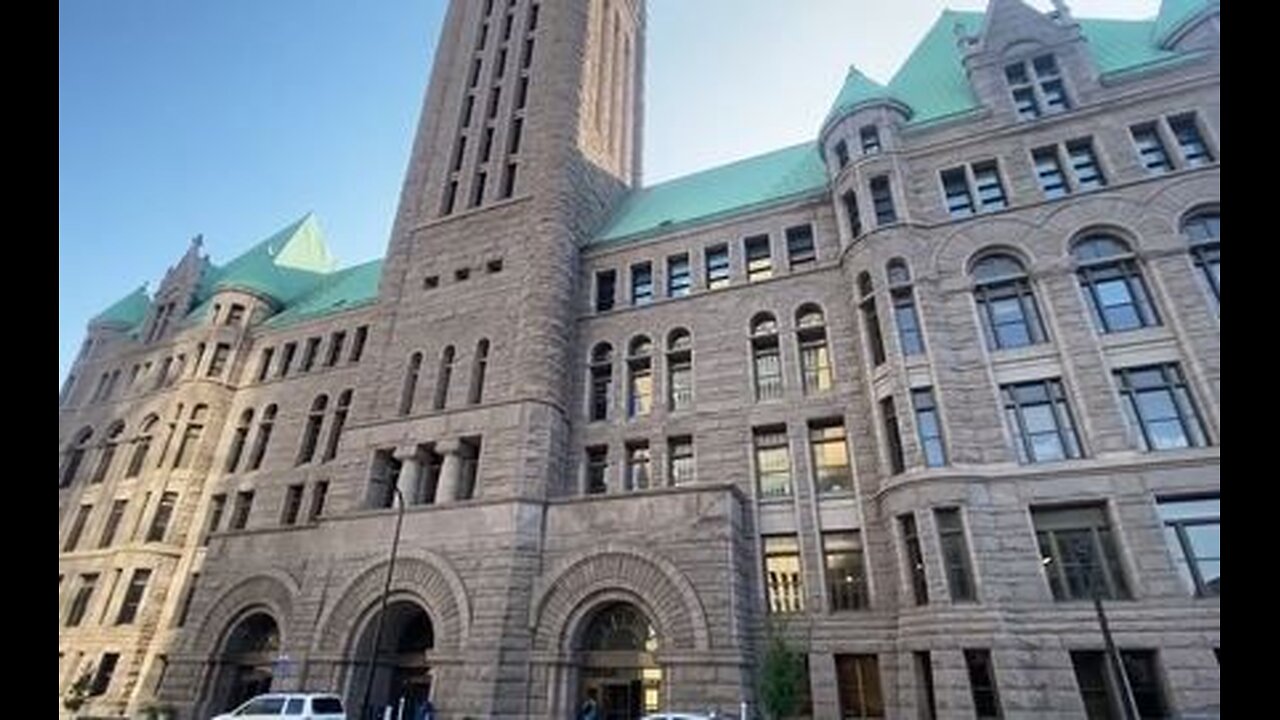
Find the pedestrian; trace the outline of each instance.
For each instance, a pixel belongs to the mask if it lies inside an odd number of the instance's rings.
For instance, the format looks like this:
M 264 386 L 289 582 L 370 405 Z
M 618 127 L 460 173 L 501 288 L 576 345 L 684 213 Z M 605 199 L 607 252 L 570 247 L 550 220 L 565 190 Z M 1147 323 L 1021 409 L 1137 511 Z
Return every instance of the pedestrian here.
M 599 720 L 598 709 L 595 697 L 595 690 L 589 690 L 587 698 L 584 702 L 579 715 L 579 720 Z

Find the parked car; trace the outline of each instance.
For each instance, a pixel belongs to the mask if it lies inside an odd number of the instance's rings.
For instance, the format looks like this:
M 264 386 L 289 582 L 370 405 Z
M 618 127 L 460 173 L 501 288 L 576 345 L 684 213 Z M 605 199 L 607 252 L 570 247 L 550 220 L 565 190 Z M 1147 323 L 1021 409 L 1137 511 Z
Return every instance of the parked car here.
M 646 715 L 640 720 L 737 720 L 737 715 L 713 712 L 662 712 Z
M 347 720 L 341 699 L 337 695 L 329 694 L 302 694 L 274 693 L 256 696 L 230 712 L 215 716 L 212 720 L 264 720 L 268 718 L 291 718 L 295 720 Z

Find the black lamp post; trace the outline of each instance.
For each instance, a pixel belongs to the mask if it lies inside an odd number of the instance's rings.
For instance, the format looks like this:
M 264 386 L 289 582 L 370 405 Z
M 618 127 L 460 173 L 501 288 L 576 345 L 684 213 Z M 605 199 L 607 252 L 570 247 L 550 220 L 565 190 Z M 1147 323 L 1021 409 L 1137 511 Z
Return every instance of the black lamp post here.
M 404 496 L 393 479 L 389 482 L 393 495 L 393 501 L 397 503 L 397 511 L 388 569 L 383 590 L 370 653 L 368 674 L 362 695 L 360 705 L 363 714 L 367 719 L 371 714 L 368 704 L 376 671 L 376 663 L 387 604 L 392 582 L 405 506 Z

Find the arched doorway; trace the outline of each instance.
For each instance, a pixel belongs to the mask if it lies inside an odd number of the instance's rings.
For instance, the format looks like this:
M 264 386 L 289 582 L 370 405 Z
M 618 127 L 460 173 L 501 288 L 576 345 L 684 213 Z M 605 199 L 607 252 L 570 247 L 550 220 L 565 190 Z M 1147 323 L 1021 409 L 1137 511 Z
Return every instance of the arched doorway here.
M 600 720 L 637 720 L 645 714 L 657 711 L 661 703 L 663 672 L 654 659 L 658 646 L 657 636 L 652 624 L 643 612 L 628 602 L 611 602 L 596 609 L 587 621 L 575 644 L 579 661 L 580 674 L 578 707 L 582 708 L 590 699 L 596 703 Z
M 271 691 L 273 676 L 273 664 L 279 656 L 280 640 L 279 628 L 274 618 L 264 612 L 258 611 L 248 615 L 238 622 L 229 633 L 218 661 L 219 675 L 215 688 L 214 707 L 217 712 L 234 708 L 254 696 Z
M 368 691 L 367 707 L 383 708 L 389 706 L 393 707 L 393 717 L 415 718 L 421 704 L 431 697 L 431 674 L 427 654 L 434 646 L 434 628 L 430 617 L 420 605 L 413 601 L 401 600 L 387 604 L 381 630 L 372 685 Z M 351 717 L 361 717 L 360 703 L 368 685 L 371 649 L 378 622 L 378 613 L 374 612 L 364 627 L 356 647 L 355 660 L 357 664 L 348 693 Z M 403 716 L 399 711 L 403 703 Z M 380 710 L 376 717 L 383 717 Z

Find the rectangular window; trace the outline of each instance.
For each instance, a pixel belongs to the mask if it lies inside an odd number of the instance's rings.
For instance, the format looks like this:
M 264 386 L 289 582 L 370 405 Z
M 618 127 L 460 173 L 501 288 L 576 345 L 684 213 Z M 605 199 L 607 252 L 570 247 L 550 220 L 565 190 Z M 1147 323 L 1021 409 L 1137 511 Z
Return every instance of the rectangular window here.
M 844 209 L 849 225 L 851 238 L 856 238 L 862 234 L 862 229 L 856 193 L 849 191 L 842 195 L 842 201 Z
M 308 513 L 308 522 L 313 522 L 323 516 L 329 485 L 329 481 L 319 481 L 313 486 L 311 504 Z
M 265 381 L 269 372 L 274 353 L 274 348 L 268 347 L 263 350 L 257 375 L 257 382 Z M 167 375 L 167 366 L 165 374 Z
M 845 428 L 839 419 L 810 424 L 809 431 L 810 446 L 818 492 L 823 493 L 853 491 Z
M 586 490 L 588 494 L 602 494 L 607 492 L 608 480 L 608 449 L 604 446 L 586 448 L 587 467 L 586 472 Z
M 76 627 L 81 623 L 91 600 L 99 578 L 99 573 L 88 573 L 80 575 L 80 583 L 73 598 L 66 621 L 66 627 Z
M 754 434 L 756 473 L 760 497 L 777 497 L 791 495 L 791 469 L 786 428 L 781 426 L 757 429 Z
M 1019 119 L 1027 120 L 1037 118 L 1044 114 L 1054 114 L 1070 109 L 1070 103 L 1053 55 L 1041 55 L 1028 62 L 1024 61 L 1005 66 L 1005 75 Z
M 967 668 L 974 708 L 978 720 L 998 720 L 1002 715 L 990 650 L 984 649 L 964 649 L 963 654 Z
M 289 371 L 297 349 L 297 342 L 291 342 L 284 344 L 283 351 L 278 367 L 277 374 L 278 377 L 286 377 Z
M 1082 457 L 1071 410 L 1059 379 L 1042 380 L 1001 386 L 1007 424 L 1019 462 L 1024 464 L 1054 461 Z
M 834 146 L 834 152 L 837 160 L 838 166 L 842 169 L 848 165 L 850 160 L 850 156 L 847 144 L 844 140 L 839 140 Z
M 1122 706 L 1124 690 L 1117 685 L 1116 674 L 1110 671 L 1107 655 L 1104 651 L 1078 650 L 1070 653 L 1077 681 L 1088 720 L 1107 720 L 1117 715 L 1115 709 Z M 1119 654 L 1140 718 L 1162 718 L 1167 716 L 1167 709 L 1156 663 L 1155 650 L 1121 650 Z
M 1107 185 L 1106 179 L 1097 161 L 1091 139 L 1085 138 L 1066 143 L 1066 152 L 1079 190 L 1084 191 L 1103 187 Z
M 801 328 L 797 333 L 801 370 L 802 390 L 807 395 L 828 391 L 833 387 L 833 377 L 826 333 L 819 317 L 815 326 Z
M 1000 176 L 997 162 L 993 160 L 972 165 L 972 169 L 977 197 L 983 212 L 1007 208 L 1007 200 Z
M 1041 556 L 1041 562 L 1055 600 L 1090 600 L 1095 592 L 1104 599 L 1128 599 L 1130 595 L 1121 569 L 1118 551 L 1102 504 L 1030 508 Z
M 1162 364 L 1118 369 L 1114 373 L 1128 420 L 1142 449 L 1152 451 L 1202 446 L 1207 444 L 1203 426 L 1186 382 L 1177 363 Z
M 605 270 L 596 272 L 595 278 L 596 282 L 595 307 L 596 312 L 603 312 L 613 309 L 615 304 L 616 286 L 616 270 Z
M 242 491 L 237 493 L 235 506 L 231 520 L 230 527 L 231 530 L 241 530 L 246 528 L 250 513 L 254 496 L 254 491 Z
M 769 236 L 765 235 L 747 237 L 744 241 L 744 252 L 746 259 L 748 282 L 754 282 L 772 277 L 772 262 Z
M 952 602 L 964 602 L 977 600 L 962 517 L 958 508 L 937 508 L 935 512 L 935 517 L 944 566 Z
M 912 401 L 916 417 L 916 424 L 923 457 L 927 467 L 941 467 L 947 464 L 946 450 L 941 428 L 941 421 L 932 388 L 916 388 L 911 391 Z
M 847 720 L 885 717 L 884 704 L 876 655 L 845 655 L 835 654 L 837 690 L 840 708 L 840 719 Z
M 136 569 L 132 576 L 119 610 L 115 625 L 126 625 L 132 623 L 135 619 L 152 573 L 151 569 Z
M 226 369 L 226 365 L 230 352 L 230 344 L 218 343 L 215 347 L 207 373 L 207 377 L 220 377 Z
M 301 484 L 294 484 L 287 488 L 281 515 L 281 524 L 287 526 L 296 524 L 300 511 L 304 486 Z
M 63 552 L 70 552 L 74 550 L 78 544 L 93 508 L 93 504 L 82 504 L 78 509 L 63 547 Z
M 967 217 L 973 214 L 975 209 L 973 199 L 970 192 L 965 170 L 963 166 L 940 172 L 941 176 L 947 208 L 951 217 L 956 218 Z
M 692 407 L 694 398 L 693 389 L 692 355 L 689 349 L 667 352 L 668 388 L 668 407 L 670 411 L 675 412 L 686 410 Z
M 631 305 L 645 305 L 653 302 L 653 281 L 651 264 L 646 262 L 632 265 L 630 269 L 631 281 Z
M 859 134 L 862 153 L 864 155 L 878 154 L 881 150 L 881 144 L 878 129 L 875 125 L 868 125 L 860 128 Z
M 892 474 L 901 474 L 905 469 L 905 460 L 899 425 L 896 415 L 896 410 L 893 396 L 887 396 L 879 401 L 883 421 L 890 468 Z
M 647 356 L 627 360 L 628 372 L 627 412 L 629 419 L 647 415 L 651 412 L 653 403 L 653 383 L 652 360 Z
M 826 578 L 831 612 L 864 609 L 869 606 L 866 572 L 861 537 L 858 531 L 823 533 L 822 537 L 825 560 Z
M 361 359 L 364 347 L 367 341 L 368 331 L 368 326 L 361 326 L 356 329 L 353 341 L 352 349 L 349 358 L 349 362 L 356 363 Z
M 1049 146 L 1032 150 L 1032 157 L 1039 182 L 1046 199 L 1055 199 L 1070 194 L 1070 189 L 1067 185 L 1056 146 Z
M 860 304 L 860 310 L 863 317 L 863 322 L 866 330 L 869 349 L 873 361 L 873 365 L 877 367 L 883 364 L 886 360 L 886 355 L 874 297 L 873 295 L 868 295 Z
M 1186 167 L 1195 167 L 1213 162 L 1213 158 L 1208 149 L 1202 137 L 1194 113 L 1167 118 L 1169 126 L 1181 149 Z
M 485 172 L 481 171 L 476 174 L 472 184 L 472 191 L 469 206 L 473 208 L 479 206 L 483 201 L 487 176 Z
M 814 264 L 816 259 L 813 230 L 812 225 L 804 225 L 795 227 L 787 228 L 785 232 L 789 264 L 792 270 Z
M 928 651 L 915 651 L 913 655 L 913 663 L 916 677 L 917 693 L 918 717 L 922 720 L 936 720 L 937 714 L 931 655 Z
M 325 367 L 332 367 L 337 364 L 341 356 L 346 337 L 346 333 L 341 331 L 331 334 L 328 352 L 325 363 Z
M 442 201 L 440 214 L 445 217 L 453 212 L 456 200 L 458 185 L 458 180 L 454 179 L 447 184 Z
M 174 627 L 183 627 L 187 620 L 200 575 L 200 573 L 192 573 L 184 591 L 178 610 L 175 616 Z
M 319 353 L 322 338 L 318 337 L 312 337 L 307 339 L 304 349 L 300 365 L 300 371 L 304 372 L 308 372 L 313 369 L 316 360 Z
M 900 349 L 904 356 L 923 355 L 925 351 L 923 336 L 916 307 L 912 287 L 902 287 L 892 288 L 890 294 L 893 305 L 893 311 L 898 331 Z
M 911 583 L 914 603 L 918 605 L 926 605 L 929 601 L 927 579 L 922 550 L 916 527 L 915 519 L 912 514 L 899 515 L 899 522 L 907 567 Z
M 219 529 L 222 517 L 225 511 L 226 502 L 227 498 L 225 494 L 219 494 L 212 495 L 209 513 L 209 521 L 202 540 L 202 545 L 207 545 L 211 534 L 215 532 Z
M 178 492 L 164 492 L 161 497 L 146 536 L 144 542 L 163 542 L 177 502 Z
M 752 345 L 756 401 L 780 399 L 783 395 L 783 385 L 781 361 L 777 335 L 752 338 Z
M 90 696 L 97 696 L 104 695 L 108 690 L 119 659 L 119 653 L 104 653 L 97 666 L 88 694 Z
M 626 446 L 626 473 L 624 489 L 628 491 L 648 489 L 651 485 L 650 464 L 651 455 L 649 445 L 645 443 L 631 443 Z
M 1220 497 L 1214 496 L 1202 498 L 1171 498 L 1158 500 L 1158 511 L 1164 524 L 1165 538 L 1177 570 L 1190 592 L 1199 597 L 1220 596 Z
M 488 162 L 491 156 L 495 127 L 489 126 L 484 128 L 481 138 L 481 146 L 479 162 L 484 163 Z
M 772 614 L 785 613 L 796 613 L 804 611 L 804 597 L 798 540 L 796 535 L 763 536 L 764 564 L 768 612 Z
M 689 258 L 688 254 L 680 254 L 667 258 L 667 293 L 669 297 L 683 297 L 690 294 L 691 280 Z
M 669 480 L 672 485 L 685 485 L 695 481 L 695 462 L 692 437 L 685 436 L 668 438 L 668 446 Z
M 127 505 L 127 500 L 122 499 L 118 499 L 113 501 L 108 518 L 102 532 L 98 546 L 100 548 L 104 548 L 108 547 L 113 543 L 117 533 Z
M 710 247 L 705 250 L 706 284 L 708 289 L 716 289 L 729 286 L 730 280 L 729 247 L 725 244 Z
M 883 175 L 875 177 L 870 180 L 870 189 L 877 225 L 881 226 L 896 223 L 898 219 L 896 213 L 888 176 Z
M 1152 174 L 1158 174 L 1166 172 L 1172 169 L 1172 165 L 1156 124 L 1152 122 L 1130 127 L 1131 133 L 1138 151 L 1140 163 Z

